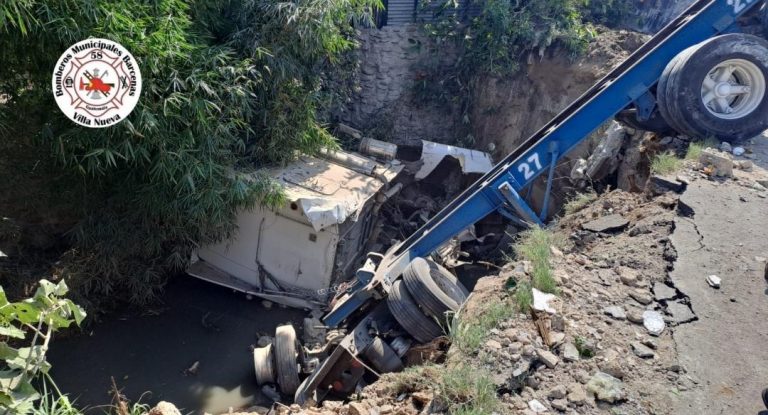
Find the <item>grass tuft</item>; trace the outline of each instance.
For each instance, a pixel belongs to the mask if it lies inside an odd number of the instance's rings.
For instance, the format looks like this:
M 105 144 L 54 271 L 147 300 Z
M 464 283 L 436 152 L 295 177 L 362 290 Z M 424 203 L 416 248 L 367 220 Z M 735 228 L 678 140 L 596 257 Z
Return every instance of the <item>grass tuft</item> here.
M 700 142 L 691 142 L 687 151 L 685 159 L 692 161 L 697 161 L 700 159 L 702 152 L 705 148 L 719 148 L 719 142 L 713 138 L 709 138 L 705 140 Z
M 501 322 L 514 316 L 515 311 L 513 307 L 501 300 L 496 300 L 485 306 L 480 314 L 472 317 L 466 318 L 459 313 L 453 318 L 449 327 L 448 333 L 453 345 L 468 354 L 476 353 L 492 328 L 498 327 Z
M 529 282 L 521 282 L 516 291 L 514 296 L 517 307 L 521 312 L 526 312 L 530 309 L 533 304 L 533 297 L 532 290 L 531 286 Z
M 598 196 L 595 192 L 588 192 L 584 193 L 580 193 L 571 198 L 565 205 L 564 209 L 566 214 L 570 215 L 580 211 L 590 204 L 596 200 Z
M 516 251 L 519 257 L 531 262 L 533 268 L 532 275 L 532 287 L 547 293 L 557 294 L 558 290 L 557 285 L 554 279 L 550 262 L 551 247 L 563 244 L 551 231 L 543 228 L 536 227 L 523 233 L 516 247 Z
M 444 371 L 441 377 L 439 387 L 439 398 L 449 406 L 448 413 L 459 415 L 489 414 L 497 410 L 500 404 L 495 385 L 488 373 L 471 365 L 465 364 L 459 364 Z
M 675 172 L 679 170 L 682 166 L 682 160 L 676 157 L 674 153 L 668 151 L 663 153 L 657 154 L 654 158 L 651 165 L 651 171 L 656 174 L 667 175 Z

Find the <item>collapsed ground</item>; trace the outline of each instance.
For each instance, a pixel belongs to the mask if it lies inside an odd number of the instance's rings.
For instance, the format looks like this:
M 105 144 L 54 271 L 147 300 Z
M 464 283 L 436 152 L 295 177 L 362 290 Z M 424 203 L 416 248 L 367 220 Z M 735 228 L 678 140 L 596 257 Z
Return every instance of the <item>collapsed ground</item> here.
M 666 149 L 675 150 L 674 139 L 668 140 L 652 163 L 665 174 L 654 175 L 643 193 L 630 193 L 620 190 L 577 197 L 566 208 L 567 213 L 554 224 L 551 232 L 525 237 L 517 248 L 525 259 L 512 261 L 478 281 L 470 298 L 445 339 L 423 350 L 430 363 L 385 376 L 346 403 L 325 401 L 320 408 L 300 411 L 281 406 L 277 413 L 406 414 L 432 413 L 491 414 L 551 412 L 633 414 L 757 413 L 762 409 L 759 392 L 766 378 L 766 311 L 768 245 L 755 229 L 765 229 L 768 204 L 768 139 L 760 136 L 745 145 L 747 154 L 739 158 L 695 143 L 688 151 L 688 160 L 666 160 Z M 555 313 L 518 311 L 528 301 L 517 293 L 519 286 L 538 276 L 525 252 L 544 245 L 558 294 L 549 303 Z M 733 172 L 720 172 L 714 165 L 700 162 L 702 152 L 716 154 L 729 162 Z M 446 341 L 454 342 L 447 354 L 440 351 Z

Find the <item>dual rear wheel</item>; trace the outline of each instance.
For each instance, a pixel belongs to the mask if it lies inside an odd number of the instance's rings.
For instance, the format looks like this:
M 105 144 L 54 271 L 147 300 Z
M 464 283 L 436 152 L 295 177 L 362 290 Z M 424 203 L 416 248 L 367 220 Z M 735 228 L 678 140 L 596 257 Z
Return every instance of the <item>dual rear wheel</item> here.
M 448 322 L 449 314 L 457 312 L 468 296 L 468 292 L 455 276 L 443 267 L 433 261 L 421 258 L 415 258 L 404 271 L 402 279 L 394 283 L 387 298 L 388 308 L 399 324 L 413 337 L 421 343 L 427 343 L 443 335 Z
M 721 140 L 736 142 L 751 138 L 768 129 L 768 41 L 760 37 L 738 33 L 713 37 L 682 52 L 667 65 L 658 83 L 656 95 L 660 117 L 652 118 L 653 123 L 629 122 L 630 126 L 659 132 L 672 129 L 695 138 L 715 137 Z M 659 118 L 665 122 L 659 124 Z

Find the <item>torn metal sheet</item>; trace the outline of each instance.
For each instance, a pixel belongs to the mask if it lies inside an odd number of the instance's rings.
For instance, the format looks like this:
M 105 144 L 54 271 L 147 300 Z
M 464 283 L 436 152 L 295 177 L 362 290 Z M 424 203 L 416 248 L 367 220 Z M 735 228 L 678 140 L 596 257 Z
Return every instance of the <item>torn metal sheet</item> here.
M 318 232 L 331 226 L 341 224 L 349 219 L 356 220 L 363 206 L 403 169 L 403 165 L 383 165 L 350 153 L 332 152 L 336 156 L 348 156 L 348 159 L 362 159 L 367 161 L 366 168 L 370 175 L 355 167 L 342 165 L 338 160 L 329 160 L 311 157 L 303 157 L 298 161 L 284 168 L 271 171 L 271 175 L 284 185 L 285 192 L 290 201 L 298 205 L 314 229 Z
M 415 176 L 416 180 L 421 180 L 425 178 L 448 156 L 452 157 L 458 160 L 462 168 L 462 172 L 466 174 L 473 173 L 478 173 L 483 174 L 488 172 L 493 168 L 494 164 L 490 155 L 484 152 L 446 145 L 422 140 L 423 146 L 421 160 L 423 164 Z

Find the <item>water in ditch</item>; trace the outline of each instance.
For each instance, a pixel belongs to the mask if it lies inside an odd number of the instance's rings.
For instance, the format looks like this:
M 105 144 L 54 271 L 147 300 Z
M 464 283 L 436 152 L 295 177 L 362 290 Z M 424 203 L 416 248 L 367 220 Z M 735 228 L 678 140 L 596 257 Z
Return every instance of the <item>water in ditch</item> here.
M 162 304 L 145 311 L 127 310 L 114 313 L 89 326 L 82 334 L 54 340 L 49 359 L 53 365 L 52 374 L 59 388 L 76 400 L 76 406 L 96 409 L 111 402 L 112 377 L 127 398 L 149 404 L 163 400 L 173 402 L 185 413 L 219 413 L 255 405 L 268 405 L 269 401 L 259 392 L 253 372 L 251 348 L 262 334 L 273 335 L 277 325 L 292 322 L 297 328 L 305 315 L 304 311 L 272 307 L 268 310 L 257 299 L 249 300 L 242 294 L 186 276 L 174 278 L 167 287 Z M 196 369 L 189 370 L 197 362 Z

